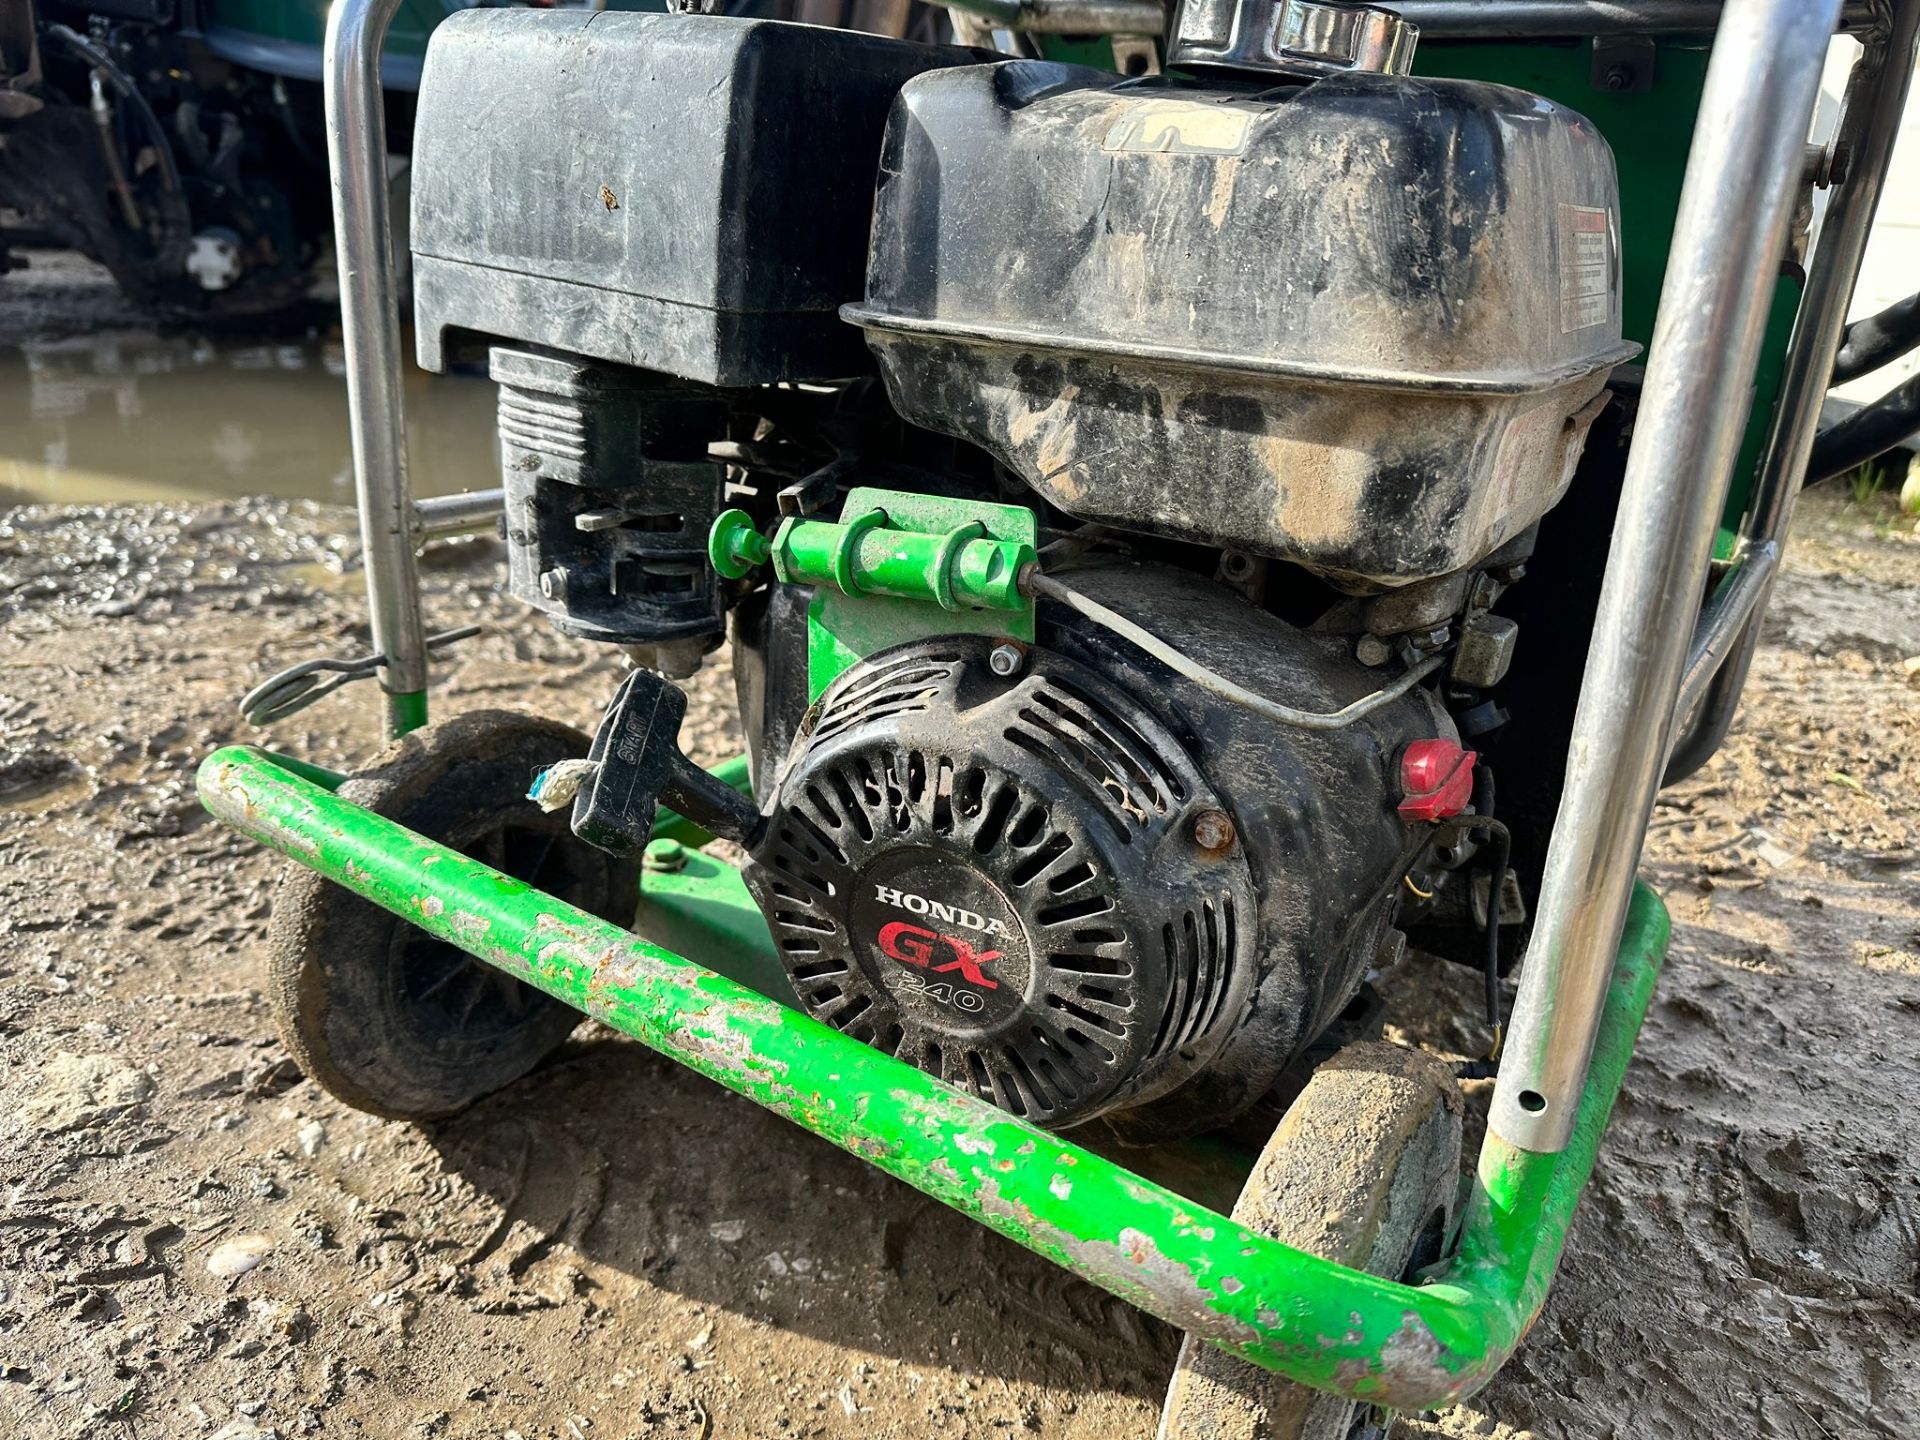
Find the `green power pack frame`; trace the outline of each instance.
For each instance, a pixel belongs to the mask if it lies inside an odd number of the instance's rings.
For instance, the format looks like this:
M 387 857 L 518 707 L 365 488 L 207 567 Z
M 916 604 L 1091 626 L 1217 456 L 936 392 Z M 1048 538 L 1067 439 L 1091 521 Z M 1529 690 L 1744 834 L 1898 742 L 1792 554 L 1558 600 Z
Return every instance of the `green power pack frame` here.
M 1449 1404 L 1486 1384 L 1540 1313 L 1668 947 L 1668 915 L 1633 873 L 1657 783 L 1710 754 L 1731 715 L 1806 458 L 1911 74 L 1920 3 L 1843 5 L 1840 0 L 1645 0 L 1605 6 L 1586 0 L 1408 0 L 1401 8 L 1426 29 L 1426 72 L 1500 80 L 1571 103 L 1602 128 L 1621 160 L 1628 336 L 1651 346 L 1643 399 L 1575 742 L 1555 845 L 1578 864 L 1583 894 L 1562 913 L 1545 892 L 1474 1185 L 1452 1256 L 1412 1285 L 1383 1280 L 1283 1245 L 810 1019 L 777 999 L 785 987 L 766 928 L 735 869 L 700 849 L 711 837 L 671 814 L 656 823 L 635 930 L 614 926 L 341 798 L 342 776 L 255 747 L 222 748 L 201 765 L 200 797 L 226 823 L 440 938 L 754 1100 L 1132 1303 L 1239 1357 L 1313 1387 L 1407 1411 Z M 426 721 L 425 658 L 413 553 L 422 534 L 491 519 L 499 494 L 416 505 L 406 491 L 378 79 L 382 42 L 401 0 L 336 0 L 329 32 L 328 94 L 359 496 L 378 666 L 396 736 Z M 772 537 L 717 528 L 714 562 L 824 579 L 812 618 L 811 691 L 896 633 L 901 595 L 915 595 L 914 634 L 942 622 L 1030 642 L 1033 610 L 1009 583 L 1033 544 L 1030 513 L 980 506 L 970 529 L 858 493 L 838 524 L 793 524 Z M 1866 41 L 1836 147 L 1846 158 L 1811 263 L 1781 267 L 1826 43 L 1843 26 Z M 1056 38 L 1059 7 L 1044 0 L 954 0 L 982 31 L 1035 32 L 1047 53 L 1085 60 L 1094 42 Z M 922 538 L 888 555 L 863 553 L 864 536 L 884 523 Z M 974 610 L 963 615 L 940 590 L 961 583 Z M 715 772 L 745 790 L 744 763 Z

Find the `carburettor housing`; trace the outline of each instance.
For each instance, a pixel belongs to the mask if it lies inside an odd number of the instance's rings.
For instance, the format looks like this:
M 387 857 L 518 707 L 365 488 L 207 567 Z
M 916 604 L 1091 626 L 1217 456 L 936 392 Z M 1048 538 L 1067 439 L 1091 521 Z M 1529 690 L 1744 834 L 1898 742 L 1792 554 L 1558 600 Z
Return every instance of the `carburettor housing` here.
M 897 408 L 914 422 L 980 442 L 1054 504 L 1077 518 L 1293 560 L 1355 590 L 1388 589 L 1463 569 L 1531 525 L 1564 493 L 1610 368 L 1634 352 L 1621 338 L 1617 184 L 1610 148 L 1581 116 L 1529 93 L 1469 82 L 1358 73 L 1268 88 L 1189 89 L 1039 61 L 923 73 L 902 87 L 886 133 L 865 301 L 843 312 L 865 328 Z

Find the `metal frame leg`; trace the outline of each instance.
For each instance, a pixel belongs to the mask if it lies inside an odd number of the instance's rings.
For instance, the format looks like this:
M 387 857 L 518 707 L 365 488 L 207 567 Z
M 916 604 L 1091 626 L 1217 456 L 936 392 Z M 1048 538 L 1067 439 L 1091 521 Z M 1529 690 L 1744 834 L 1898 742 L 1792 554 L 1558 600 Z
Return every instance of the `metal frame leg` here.
M 1886 33 L 1870 38 L 1849 79 L 1835 150 L 1845 168 L 1820 231 L 1806 293 L 1792 336 L 1782 391 L 1741 535 L 1743 553 L 1766 560 L 1763 573 L 1738 583 L 1730 574 L 1714 599 L 1725 620 L 1718 628 L 1703 625 L 1676 717 L 1685 724 L 1667 768 L 1664 783 L 1674 784 L 1699 770 L 1719 748 L 1730 728 L 1755 650 L 1775 566 L 1810 459 L 1823 402 L 1829 390 L 1849 308 L 1877 210 L 1913 78 L 1920 27 L 1920 0 L 1899 0 Z
M 1491 1135 L 1522 1150 L 1556 1154 L 1568 1144 L 1601 1016 L 1648 820 L 1667 755 L 1675 706 L 1750 396 L 1828 44 L 1840 16 L 1840 0 L 1728 0 L 1715 42 L 1699 113 L 1646 379 L 1571 743 L 1565 788 L 1547 857 L 1539 905 L 1490 1118 Z
M 323 80 L 348 391 L 351 440 L 374 651 L 386 658 L 379 677 L 388 697 L 390 735 L 400 735 L 425 723 L 427 658 L 415 559 L 415 519 L 408 478 L 401 388 L 403 373 L 397 294 L 390 248 L 389 196 L 380 60 L 388 28 L 404 0 L 336 0 L 329 12 Z

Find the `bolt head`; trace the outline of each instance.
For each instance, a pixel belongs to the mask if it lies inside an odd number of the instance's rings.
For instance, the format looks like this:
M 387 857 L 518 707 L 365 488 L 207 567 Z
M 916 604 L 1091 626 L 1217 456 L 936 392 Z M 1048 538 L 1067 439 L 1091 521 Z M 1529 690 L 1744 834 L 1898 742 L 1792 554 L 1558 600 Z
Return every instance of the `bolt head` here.
M 1385 664 L 1391 659 L 1392 653 L 1391 647 L 1386 640 L 1378 636 L 1367 634 L 1361 636 L 1355 644 L 1355 657 L 1361 664 L 1370 668 L 1375 668 Z
M 991 671 L 997 676 L 1008 678 L 1020 673 L 1024 665 L 1025 656 L 1020 648 L 1011 644 L 1002 644 L 994 647 L 989 654 L 988 661 Z
M 686 847 L 679 842 L 669 838 L 650 840 L 642 854 L 642 868 L 651 873 L 672 874 L 684 870 L 688 859 Z
M 565 593 L 566 571 L 562 568 L 556 568 L 540 574 L 539 583 L 540 591 L 543 597 L 549 600 L 557 600 L 563 598 Z
M 1216 854 L 1224 852 L 1232 846 L 1235 840 L 1235 830 L 1231 818 L 1222 811 L 1210 809 L 1199 813 L 1193 821 L 1192 832 L 1195 843 L 1204 851 Z

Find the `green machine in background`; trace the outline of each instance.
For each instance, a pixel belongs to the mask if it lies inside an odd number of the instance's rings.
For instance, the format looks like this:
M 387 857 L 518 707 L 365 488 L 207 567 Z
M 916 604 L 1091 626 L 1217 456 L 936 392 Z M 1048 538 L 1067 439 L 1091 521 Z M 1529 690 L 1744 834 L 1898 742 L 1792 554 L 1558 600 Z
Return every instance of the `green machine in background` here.
M 319 83 L 321 76 L 328 8 L 324 0 L 204 0 L 198 5 L 197 28 L 208 49 L 228 61 L 260 72 Z M 405 0 L 393 23 L 382 65 L 383 82 L 389 90 L 417 91 L 420 71 L 431 30 L 448 14 L 468 7 L 457 0 Z

